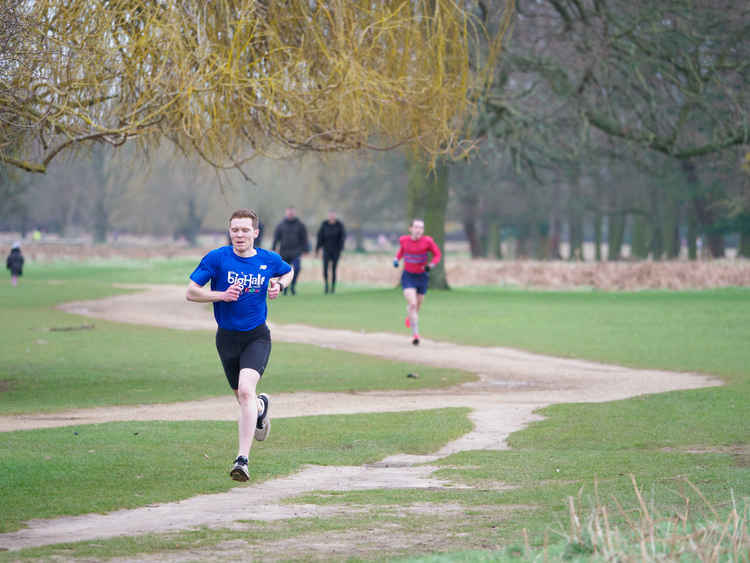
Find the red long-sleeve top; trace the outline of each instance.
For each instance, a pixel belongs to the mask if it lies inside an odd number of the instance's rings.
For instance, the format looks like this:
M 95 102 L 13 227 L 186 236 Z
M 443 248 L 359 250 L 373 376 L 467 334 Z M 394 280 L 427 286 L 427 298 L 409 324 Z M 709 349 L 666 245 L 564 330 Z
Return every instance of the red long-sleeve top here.
M 404 268 L 406 272 L 418 274 L 425 272 L 425 266 L 428 262 L 428 252 L 432 254 L 431 266 L 437 265 L 441 258 L 441 251 L 437 245 L 431 237 L 425 235 L 415 240 L 409 235 L 404 235 L 399 238 L 400 247 L 396 255 L 397 261 L 404 257 Z

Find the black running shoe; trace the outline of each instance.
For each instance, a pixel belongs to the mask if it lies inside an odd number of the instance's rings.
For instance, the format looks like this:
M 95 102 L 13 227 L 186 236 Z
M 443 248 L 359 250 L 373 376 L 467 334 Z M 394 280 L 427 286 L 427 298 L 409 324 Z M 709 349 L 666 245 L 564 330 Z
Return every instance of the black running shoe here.
M 257 396 L 264 404 L 264 409 L 262 414 L 258 416 L 254 436 L 255 440 L 259 441 L 263 441 L 267 438 L 270 431 L 271 419 L 270 421 L 269 410 L 270 403 L 268 395 L 262 393 Z
M 418 346 L 420 343 L 420 339 L 418 335 L 415 335 L 412 341 L 412 343 L 414 346 Z
M 244 482 L 249 480 L 248 461 L 246 457 L 242 456 L 238 456 L 235 461 L 233 466 L 230 472 L 230 476 L 233 480 L 238 481 Z

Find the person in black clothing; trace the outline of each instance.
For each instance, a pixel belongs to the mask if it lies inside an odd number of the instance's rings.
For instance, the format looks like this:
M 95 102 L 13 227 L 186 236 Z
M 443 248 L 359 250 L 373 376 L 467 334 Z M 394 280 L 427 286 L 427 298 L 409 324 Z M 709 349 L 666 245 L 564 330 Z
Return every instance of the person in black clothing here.
M 11 283 L 13 286 L 17 286 L 18 277 L 22 275 L 24 260 L 20 247 L 20 243 L 17 242 L 13 244 L 11 251 L 6 260 L 6 268 L 10 271 L 11 279 Z
M 316 257 L 322 248 L 323 252 L 323 275 L 325 286 L 324 292 L 329 294 L 329 282 L 328 271 L 330 264 L 331 276 L 330 292 L 335 293 L 336 278 L 336 273 L 339 257 L 344 247 L 346 234 L 344 226 L 342 222 L 338 220 L 335 212 L 329 210 L 328 219 L 322 222 L 317 233 Z
M 277 226 L 275 230 L 273 242 L 271 250 L 276 251 L 278 245 L 278 252 L 284 261 L 291 265 L 294 270 L 294 275 L 290 287 L 283 290 L 284 295 L 287 295 L 287 290 L 291 290 L 292 295 L 296 295 L 296 285 L 301 267 L 301 254 L 311 251 L 306 228 L 296 215 L 296 208 L 290 205 L 285 212 L 285 217 Z

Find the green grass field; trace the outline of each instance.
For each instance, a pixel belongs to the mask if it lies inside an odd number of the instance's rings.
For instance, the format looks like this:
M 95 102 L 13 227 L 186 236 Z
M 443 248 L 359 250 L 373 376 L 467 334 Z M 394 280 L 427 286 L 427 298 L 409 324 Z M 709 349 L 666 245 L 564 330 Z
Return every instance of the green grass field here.
M 485 346 L 508 346 L 556 356 L 583 358 L 631 366 L 714 373 L 730 378 L 747 373 L 747 355 L 742 351 L 750 333 L 747 314 L 750 309 L 750 289 L 725 289 L 701 292 L 648 291 L 631 293 L 526 291 L 488 288 L 471 288 L 428 293 L 420 320 L 420 329 L 426 337 L 460 343 Z M 394 332 L 400 330 L 404 309 L 399 290 L 370 289 L 336 294 L 336 307 L 324 307 L 332 299 L 313 290 L 303 300 L 283 299 L 273 304 L 273 317 L 276 322 L 300 322 L 300 318 L 315 326 Z
M 442 459 L 439 475 L 472 485 L 472 489 L 443 491 L 402 490 L 309 494 L 299 501 L 376 507 L 356 519 L 333 518 L 324 522 L 295 523 L 282 529 L 259 524 L 281 538 L 333 529 L 355 529 L 382 524 L 385 509 L 389 526 L 406 531 L 424 525 L 456 535 L 452 546 L 457 550 L 486 546 L 495 549 L 518 544 L 525 527 L 533 545 L 540 546 L 546 531 L 565 531 L 569 495 L 583 505 L 594 502 L 594 488 L 616 517 L 619 502 L 627 515 L 637 506 L 629 476 L 633 474 L 650 502 L 666 511 L 680 507 L 688 497 L 696 514 L 712 515 L 700 495 L 716 509 L 726 508 L 733 498 L 750 504 L 750 290 L 730 289 L 701 292 L 540 292 L 475 288 L 429 293 L 419 325 L 427 338 L 479 345 L 511 346 L 536 352 L 644 367 L 712 373 L 724 378 L 726 386 L 654 395 L 601 404 L 564 404 L 543 409 L 544 420 L 510 436 L 511 450 L 464 452 Z M 64 264 L 28 269 L 20 287 L 0 286 L 0 303 L 5 321 L 0 329 L 0 414 L 158 401 L 170 402 L 226 394 L 210 334 L 135 327 L 95 321 L 93 330 L 50 331 L 93 322 L 55 310 L 54 304 L 116 293 L 110 283 L 183 283 L 194 262 L 177 260 L 136 263 Z M 17 529 L 26 519 L 137 506 L 231 488 L 225 478 L 226 452 L 233 452 L 235 436 L 233 423 L 114 423 L 110 424 L 0 434 L 0 490 L 3 531 Z M 359 464 L 398 452 L 430 452 L 469 429 L 465 410 L 387 415 L 351 415 L 323 436 L 316 417 L 281 420 L 265 449 L 255 478 L 261 480 L 293 472 L 303 463 Z M 408 385 L 439 386 L 466 380 L 470 375 L 435 369 L 414 382 L 403 377 L 413 366 L 298 345 L 275 344 L 263 391 L 397 389 Z M 322 296 L 318 287 L 302 286 L 298 297 L 280 299 L 271 306 L 271 320 L 359 330 L 403 332 L 403 304 L 399 291 L 343 286 L 335 296 Z M 74 547 L 76 555 L 98 558 L 205 546 L 242 536 L 220 531 L 151 538 L 141 547 L 128 540 L 99 541 Z M 425 502 L 459 503 L 467 508 L 460 518 L 425 515 L 405 521 L 392 507 Z M 191 458 L 201 478 L 185 482 L 154 470 L 162 456 Z M 51 547 L 12 554 L 34 558 L 72 553 Z M 118 472 L 144 478 L 111 482 L 106 460 L 114 461 Z M 45 487 L 45 463 L 54 467 L 57 492 Z M 511 507 L 521 507 L 514 518 L 503 517 Z M 426 546 L 424 555 L 442 549 Z M 465 560 L 481 561 L 481 554 Z
M 0 451 L 4 518 L 0 526 L 0 532 L 17 529 L 25 520 L 91 512 L 103 512 L 183 499 L 199 493 L 223 492 L 237 485 L 227 477 L 227 466 L 236 447 L 236 422 L 143 422 L 111 423 L 6 433 Z M 306 464 L 327 465 L 358 465 L 375 462 L 389 455 L 400 453 L 424 454 L 439 448 L 445 440 L 455 439 L 471 428 L 464 409 L 450 409 L 437 412 L 421 411 L 408 413 L 338 416 L 330 417 L 331 424 L 320 424 L 319 417 L 281 419 L 274 421 L 273 440 L 255 444 L 251 480 L 257 482 L 293 473 Z

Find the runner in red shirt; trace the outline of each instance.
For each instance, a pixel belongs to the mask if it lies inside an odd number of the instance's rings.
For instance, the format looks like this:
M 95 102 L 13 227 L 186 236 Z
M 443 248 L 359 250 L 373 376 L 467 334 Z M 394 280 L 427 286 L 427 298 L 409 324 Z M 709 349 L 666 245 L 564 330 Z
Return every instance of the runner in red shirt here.
M 400 246 L 393 263 L 394 267 L 399 268 L 399 259 L 404 258 L 404 268 L 401 278 L 403 293 L 407 303 L 407 314 L 405 324 L 412 329 L 412 342 L 415 346 L 419 344 L 418 314 L 429 284 L 429 270 L 441 260 L 441 252 L 437 245 L 431 237 L 424 235 L 424 222 L 420 219 L 414 219 L 409 228 L 410 235 L 401 236 L 399 240 Z M 428 253 L 432 254 L 432 258 L 428 261 Z

